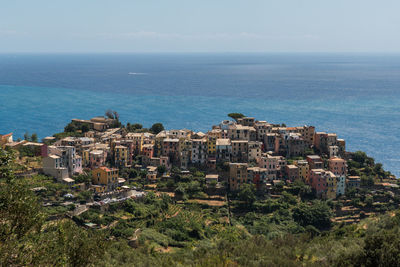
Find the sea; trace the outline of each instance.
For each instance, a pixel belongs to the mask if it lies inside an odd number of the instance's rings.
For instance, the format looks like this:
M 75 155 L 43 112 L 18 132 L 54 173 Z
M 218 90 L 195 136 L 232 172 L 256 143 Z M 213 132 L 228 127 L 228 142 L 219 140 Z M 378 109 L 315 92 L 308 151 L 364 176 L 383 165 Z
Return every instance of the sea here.
M 0 54 L 0 134 L 13 132 L 15 137 L 23 137 L 24 133 L 37 133 L 40 139 L 61 131 L 72 118 L 88 119 L 104 114 L 107 109 L 117 110 L 122 122 L 140 123 L 149 128 L 154 122 L 162 122 L 167 129 L 185 128 L 204 132 L 226 118 L 229 112 L 237 112 L 273 123 L 284 123 L 289 126 L 314 125 L 318 131 L 334 132 L 346 140 L 347 150 L 351 151 L 362 150 L 383 164 L 385 168 L 400 177 L 400 54 L 344 54 L 285 53 L 279 54 L 257 53 L 201 53 L 191 54 L 169 53 L 148 54 Z

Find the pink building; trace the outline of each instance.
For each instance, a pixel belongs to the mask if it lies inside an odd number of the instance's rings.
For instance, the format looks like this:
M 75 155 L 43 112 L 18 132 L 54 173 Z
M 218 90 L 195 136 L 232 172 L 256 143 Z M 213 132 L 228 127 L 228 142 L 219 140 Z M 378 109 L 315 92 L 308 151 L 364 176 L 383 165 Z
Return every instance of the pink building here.
M 98 168 L 105 165 L 107 154 L 105 151 L 101 150 L 94 150 L 89 153 L 89 163 L 91 168 Z
M 347 165 L 345 160 L 337 157 L 334 157 L 328 160 L 329 166 L 329 170 L 335 174 L 337 176 L 346 176 L 347 174 Z
M 321 157 L 317 155 L 310 155 L 306 157 L 306 159 L 310 167 L 310 169 L 322 169 L 323 167 L 323 162 Z
M 325 194 L 327 190 L 327 179 L 326 181 L 328 171 L 326 171 L 322 169 L 311 169 L 310 172 L 308 183 L 316 192 L 317 196 L 321 196 Z
M 141 154 L 148 158 L 152 158 L 154 155 L 154 145 L 150 144 L 144 144 L 142 147 L 142 149 Z
M 175 163 L 178 161 L 179 157 L 179 139 L 175 138 L 165 138 L 162 143 L 162 155 L 164 156 L 168 156 L 171 161 L 171 162 Z
M 299 168 L 295 165 L 287 165 L 286 168 L 286 176 L 290 181 L 294 181 L 299 179 Z
M 260 168 L 262 168 L 266 169 L 267 173 L 267 174 L 266 178 L 270 181 L 275 180 L 277 177 L 277 173 L 280 167 L 279 164 L 279 158 L 281 157 L 273 156 L 272 156 L 268 154 L 263 154 L 258 160 L 257 158 L 257 163 Z

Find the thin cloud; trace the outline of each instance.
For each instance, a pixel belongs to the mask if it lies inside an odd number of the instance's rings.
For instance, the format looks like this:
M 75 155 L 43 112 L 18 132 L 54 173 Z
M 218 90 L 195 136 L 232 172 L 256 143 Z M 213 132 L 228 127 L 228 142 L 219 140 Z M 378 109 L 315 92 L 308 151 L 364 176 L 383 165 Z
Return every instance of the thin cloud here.
M 118 33 L 108 33 L 98 34 L 97 37 L 108 39 L 155 39 L 172 40 L 176 39 L 187 40 L 278 40 L 293 39 L 291 40 L 300 39 L 318 39 L 319 37 L 315 35 L 310 34 L 300 35 L 267 35 L 255 33 L 248 32 L 234 33 L 222 33 L 200 34 L 188 34 L 168 33 L 164 33 L 149 31 L 136 31 L 138 32 Z
M 0 29 L 0 36 L 7 36 L 14 35 L 18 35 L 18 32 L 13 30 L 8 30 Z

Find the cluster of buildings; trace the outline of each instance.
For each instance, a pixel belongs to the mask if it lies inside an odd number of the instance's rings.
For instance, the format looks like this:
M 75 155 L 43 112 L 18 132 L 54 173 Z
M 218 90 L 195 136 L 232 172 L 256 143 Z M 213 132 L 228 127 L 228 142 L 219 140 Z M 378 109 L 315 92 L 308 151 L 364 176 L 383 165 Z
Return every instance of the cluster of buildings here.
M 184 170 L 192 166 L 201 166 L 207 168 L 210 174 L 215 174 L 219 166 L 230 166 L 226 179 L 230 190 L 237 190 L 245 183 L 255 184 L 258 189 L 263 190 L 277 181 L 290 181 L 301 180 L 310 185 L 318 195 L 330 198 L 344 193 L 346 186 L 359 186 L 359 177 L 348 177 L 345 156 L 345 141 L 332 133 L 316 132 L 314 126 L 286 127 L 272 124 L 265 121 L 257 121 L 251 117 L 240 118 L 235 121 L 223 121 L 205 133 L 185 129 L 177 130 L 164 130 L 157 134 L 146 132 L 129 132 L 124 128 L 111 128 L 114 123 L 113 119 L 98 117 L 89 120 L 71 120 L 76 125 L 85 125 L 88 130 L 83 137 L 68 137 L 55 141 L 53 137 L 44 138 L 40 153 L 43 157 L 43 172 L 69 184 L 72 178 L 86 168 L 92 169 L 93 177 L 92 182 L 98 191 L 113 190 L 118 184 L 118 169 L 139 167 L 147 170 L 148 180 L 157 180 L 160 165 L 167 172 L 174 166 Z
M 244 118 L 230 124 L 227 129 L 231 144 L 240 141 L 242 143 L 240 152 L 246 152 L 240 156 L 232 150 L 228 183 L 231 190 L 237 190 L 245 183 L 254 184 L 259 190 L 268 189 L 273 185 L 282 181 L 289 182 L 300 180 L 311 186 L 318 196 L 326 198 L 332 198 L 345 193 L 346 186 L 351 187 L 360 187 L 360 177 L 348 177 L 345 156 L 345 140 L 337 138 L 335 133 L 316 132 L 314 126 L 288 127 L 278 127 L 263 121 L 256 121 L 252 118 Z

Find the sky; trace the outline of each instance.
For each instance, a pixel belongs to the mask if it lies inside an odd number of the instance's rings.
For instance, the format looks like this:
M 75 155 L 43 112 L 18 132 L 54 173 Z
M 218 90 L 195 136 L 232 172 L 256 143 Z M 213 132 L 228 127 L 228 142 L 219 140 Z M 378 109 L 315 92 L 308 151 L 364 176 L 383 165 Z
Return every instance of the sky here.
M 400 52 L 400 0 L 212 0 L 33 0 L 0 0 L 0 53 L 37 52 L 73 53 L 98 52 L 261 52 L 361 52 L 396 53 Z

